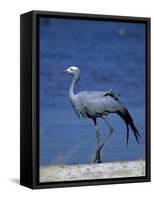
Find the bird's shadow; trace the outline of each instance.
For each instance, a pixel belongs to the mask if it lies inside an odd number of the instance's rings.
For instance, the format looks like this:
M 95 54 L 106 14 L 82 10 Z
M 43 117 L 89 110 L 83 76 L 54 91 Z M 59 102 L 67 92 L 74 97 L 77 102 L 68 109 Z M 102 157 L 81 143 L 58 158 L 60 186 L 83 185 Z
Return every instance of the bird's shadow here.
M 20 179 L 16 178 L 10 178 L 10 181 L 18 185 L 20 185 Z

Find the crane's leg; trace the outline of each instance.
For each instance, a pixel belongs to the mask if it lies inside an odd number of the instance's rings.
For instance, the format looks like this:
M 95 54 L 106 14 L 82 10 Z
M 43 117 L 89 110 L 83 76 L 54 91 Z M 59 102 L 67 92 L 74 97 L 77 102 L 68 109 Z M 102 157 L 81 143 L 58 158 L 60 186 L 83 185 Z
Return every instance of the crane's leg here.
M 109 134 L 105 139 L 101 145 L 100 145 L 98 150 L 100 151 L 103 147 L 112 134 L 113 132 L 113 128 L 112 127 L 106 119 L 107 118 L 103 117 L 102 118 L 106 123 L 109 128 Z
M 93 119 L 96 131 L 97 146 L 94 162 L 97 163 L 101 163 L 100 154 L 100 149 L 99 151 L 100 145 L 100 135 L 98 126 L 96 120 L 96 118 Z

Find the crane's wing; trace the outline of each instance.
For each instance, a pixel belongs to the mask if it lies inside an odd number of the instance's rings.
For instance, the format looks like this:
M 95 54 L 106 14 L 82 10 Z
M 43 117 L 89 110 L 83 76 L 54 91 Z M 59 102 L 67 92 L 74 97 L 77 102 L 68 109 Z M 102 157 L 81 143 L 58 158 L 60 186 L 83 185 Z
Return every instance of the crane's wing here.
M 87 99 L 92 98 L 100 98 L 108 94 L 113 94 L 111 89 L 108 91 L 84 91 L 80 92 L 75 96 L 79 96 L 77 97 L 81 98 L 79 97 L 83 98 L 87 98 L 85 99 L 89 98 Z
M 120 103 L 115 95 L 110 91 L 104 92 L 98 91 L 84 91 L 86 92 L 81 92 L 76 95 L 76 99 L 77 111 L 78 112 L 84 117 L 88 117 L 86 116 L 93 117 L 98 117 L 107 114 L 111 112 L 115 112 L 118 107 L 119 105 L 120 107 Z

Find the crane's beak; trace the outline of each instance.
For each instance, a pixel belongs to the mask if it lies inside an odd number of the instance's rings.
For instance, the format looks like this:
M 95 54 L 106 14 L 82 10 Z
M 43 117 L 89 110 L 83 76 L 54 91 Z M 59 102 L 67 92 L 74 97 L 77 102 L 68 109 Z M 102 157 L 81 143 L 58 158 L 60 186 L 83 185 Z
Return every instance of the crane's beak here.
M 63 73 L 66 73 L 67 71 L 67 69 L 62 70 L 59 72 Z

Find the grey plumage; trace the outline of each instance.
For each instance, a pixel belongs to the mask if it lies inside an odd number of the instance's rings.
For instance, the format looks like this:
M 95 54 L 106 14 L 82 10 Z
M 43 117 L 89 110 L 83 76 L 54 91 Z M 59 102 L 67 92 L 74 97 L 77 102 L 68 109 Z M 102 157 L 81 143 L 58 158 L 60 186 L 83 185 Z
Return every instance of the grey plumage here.
M 101 91 L 83 91 L 76 94 L 74 93 L 74 89 L 75 85 L 80 78 L 80 72 L 79 68 L 72 66 L 63 71 L 70 74 L 74 76 L 73 77 L 71 85 L 69 91 L 69 97 L 72 105 L 75 111 L 79 118 L 83 117 L 86 118 L 92 118 L 95 124 L 96 127 L 97 125 L 96 119 L 99 118 L 105 119 L 103 118 L 107 116 L 107 115 L 111 113 L 115 113 L 117 114 L 125 121 L 127 129 L 127 142 L 128 144 L 129 134 L 129 128 L 130 126 L 138 143 L 140 135 L 134 124 L 133 120 L 127 109 L 126 109 L 118 99 L 113 93 L 111 90 L 105 92 Z M 105 120 L 111 131 L 112 128 L 106 120 Z M 101 150 L 100 145 L 97 150 Z M 102 148 L 104 146 L 105 142 L 102 144 Z M 96 128 L 96 132 L 98 133 L 98 131 Z M 112 133 L 112 132 L 113 131 L 109 132 Z

